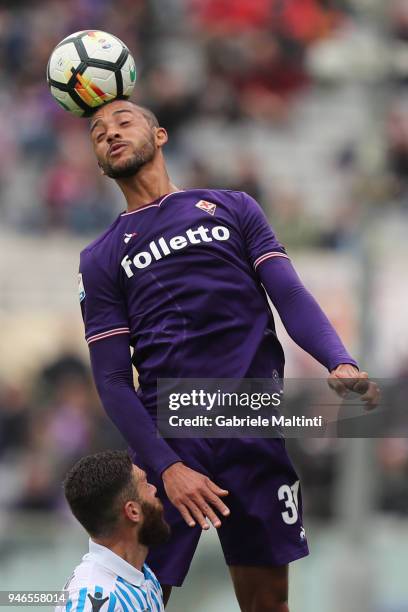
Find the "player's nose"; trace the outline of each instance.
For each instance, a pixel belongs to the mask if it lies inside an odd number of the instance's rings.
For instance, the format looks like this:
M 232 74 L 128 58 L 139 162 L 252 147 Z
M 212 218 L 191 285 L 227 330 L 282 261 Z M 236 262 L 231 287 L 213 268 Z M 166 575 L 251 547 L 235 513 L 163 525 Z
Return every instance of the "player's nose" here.
M 110 144 L 116 140 L 120 140 L 121 136 L 120 137 L 120 133 L 116 127 L 111 127 L 113 128 L 108 128 L 106 138 L 106 139 L 109 145 Z

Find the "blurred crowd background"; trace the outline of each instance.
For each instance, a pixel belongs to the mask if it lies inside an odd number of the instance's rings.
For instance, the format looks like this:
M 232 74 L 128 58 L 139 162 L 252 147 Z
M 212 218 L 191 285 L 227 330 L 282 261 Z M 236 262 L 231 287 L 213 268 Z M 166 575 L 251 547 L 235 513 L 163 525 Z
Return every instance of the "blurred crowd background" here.
M 53 102 L 45 81 L 45 69 L 51 50 L 64 36 L 82 29 L 102 29 L 113 33 L 129 45 L 139 71 L 134 100 L 151 107 L 171 136 L 165 154 L 175 183 L 183 188 L 207 187 L 245 190 L 259 201 L 310 289 L 319 299 L 361 365 L 376 377 L 405 378 L 408 374 L 407 322 L 408 136 L 408 0 L 32 0 L 0 1 L 0 318 L 3 339 L 0 366 L 0 572 L 10 580 L 24 572 L 24 549 L 40 522 L 44 543 L 51 520 L 71 525 L 60 489 L 63 475 L 79 456 L 102 448 L 123 446 L 120 436 L 105 417 L 91 380 L 75 285 L 79 251 L 114 219 L 124 206 L 120 192 L 99 172 L 90 147 L 87 121 L 72 117 Z M 326 554 L 340 521 L 338 503 L 350 440 L 290 440 L 292 455 L 303 482 L 306 523 L 315 528 L 316 556 L 308 567 L 309 582 L 316 578 L 312 571 Z M 365 494 L 370 520 L 379 520 L 382 528 L 374 530 L 402 551 L 408 513 L 408 438 L 374 440 L 367 450 L 377 482 Z M 408 607 L 408 594 L 394 577 L 393 590 L 384 585 L 374 604 L 360 603 L 359 612 L 401 612 Z M 292 344 L 280 328 L 287 355 L 288 376 L 325 376 L 325 372 Z M 347 612 L 331 599 L 324 612 Z M 308 611 L 300 569 L 297 588 Z M 231 592 L 222 608 L 235 611 Z M 58 577 L 72 570 L 61 561 Z M 210 543 L 209 558 L 222 553 Z M 29 538 L 16 546 L 19 532 Z M 200 610 L 213 609 L 205 598 Z

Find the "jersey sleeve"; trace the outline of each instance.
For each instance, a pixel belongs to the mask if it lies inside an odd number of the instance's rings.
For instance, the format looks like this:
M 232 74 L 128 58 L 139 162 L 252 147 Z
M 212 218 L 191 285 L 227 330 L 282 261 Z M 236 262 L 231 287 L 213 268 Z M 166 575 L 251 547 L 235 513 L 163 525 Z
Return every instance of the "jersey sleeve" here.
M 79 285 L 79 297 L 85 329 L 85 338 L 89 344 L 117 334 L 130 334 L 125 302 L 119 288 L 107 271 L 98 264 L 91 251 L 83 251 L 81 256 L 78 281 Z
M 261 207 L 252 197 L 242 191 L 241 195 L 242 205 L 240 217 L 241 226 L 246 247 L 249 259 L 255 270 L 265 261 L 273 257 L 279 257 L 288 258 L 285 248 L 277 239 Z

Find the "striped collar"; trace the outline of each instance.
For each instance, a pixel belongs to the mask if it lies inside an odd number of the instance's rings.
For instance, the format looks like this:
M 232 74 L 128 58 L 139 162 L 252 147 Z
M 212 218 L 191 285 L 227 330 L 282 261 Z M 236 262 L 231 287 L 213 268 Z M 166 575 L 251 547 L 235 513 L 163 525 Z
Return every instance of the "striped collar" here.
M 145 577 L 143 573 L 135 568 L 121 557 L 108 548 L 99 544 L 98 544 L 91 539 L 89 539 L 89 552 L 83 557 L 83 561 L 89 561 L 94 562 L 113 572 L 134 586 L 141 586 L 145 581 Z
M 175 194 L 180 193 L 186 190 L 175 190 L 177 191 L 170 192 L 160 197 L 153 201 L 143 205 L 132 211 L 128 212 L 123 212 L 120 216 L 122 217 L 134 214 L 145 210 L 152 207 L 160 207 L 167 199 Z

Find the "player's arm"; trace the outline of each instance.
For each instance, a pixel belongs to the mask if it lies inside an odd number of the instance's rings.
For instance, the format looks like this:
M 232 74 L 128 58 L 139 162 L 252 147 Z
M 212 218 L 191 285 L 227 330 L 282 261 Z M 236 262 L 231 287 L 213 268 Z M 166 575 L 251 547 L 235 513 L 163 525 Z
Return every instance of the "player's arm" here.
M 359 370 L 356 362 L 347 351 L 336 331 L 316 301 L 300 280 L 283 247 L 277 240 L 259 205 L 250 196 L 245 196 L 242 225 L 248 254 L 260 281 L 275 307 L 288 333 L 295 342 L 329 370 L 329 385 L 342 397 L 350 388 L 362 394 L 362 400 L 369 406 L 374 406 L 378 399 L 378 387 L 373 383 L 367 382 L 368 374 Z
M 158 437 L 155 425 L 149 414 L 137 396 L 134 386 L 129 344 L 129 331 L 125 304 L 116 284 L 110 280 L 105 271 L 100 269 L 90 253 L 81 256 L 80 277 L 80 296 L 82 313 L 85 325 L 94 379 L 101 401 L 108 415 L 131 447 L 136 450 L 146 465 L 162 478 L 169 499 L 177 508 L 189 526 L 194 526 L 197 522 L 206 530 L 209 526 L 204 517 L 209 518 L 216 528 L 221 524 L 214 510 L 220 511 L 223 515 L 230 513 L 220 497 L 228 494 L 204 475 L 192 470 L 182 463 L 180 458 L 163 439 Z
M 107 413 L 131 447 L 137 450 L 145 464 L 159 474 L 171 464 L 181 460 L 163 439 L 157 437 L 154 424 L 149 414 L 137 396 L 133 383 L 129 339 L 129 329 L 125 304 L 119 289 L 106 271 L 101 268 L 91 252 L 86 251 L 81 255 L 80 274 L 80 303 L 85 326 L 85 335 L 89 346 L 93 375 L 100 398 Z
M 215 527 L 219 527 L 221 523 L 214 510 L 219 510 L 223 515 L 229 511 L 219 497 L 228 494 L 204 475 L 186 466 L 162 438 L 158 438 L 154 423 L 137 396 L 134 389 L 128 339 L 125 335 L 119 334 L 90 344 L 90 356 L 95 383 L 102 402 L 107 413 L 132 448 L 136 450 L 146 464 L 162 477 L 166 492 L 170 500 L 177 508 L 189 526 L 193 527 L 198 522 L 204 530 L 210 527 L 204 517 L 209 518 Z
M 356 361 L 351 357 L 331 323 L 315 299 L 305 287 L 288 258 L 276 257 L 267 260 L 259 266 L 259 277 L 266 291 L 276 308 L 283 323 L 291 338 L 301 347 L 329 370 L 329 384 L 340 396 L 344 396 L 349 388 L 362 394 L 361 400 L 369 407 L 374 406 L 378 398 L 378 390 L 376 384 L 368 382 L 368 373 L 359 371 Z
M 151 417 L 139 399 L 134 388 L 131 359 L 129 349 L 129 336 L 124 334 L 118 334 L 90 344 L 89 347 L 92 370 L 96 387 L 102 403 L 107 414 L 131 447 L 135 449 L 147 466 L 159 475 L 170 465 L 180 461 L 179 457 L 162 438 L 157 437 L 156 428 Z

